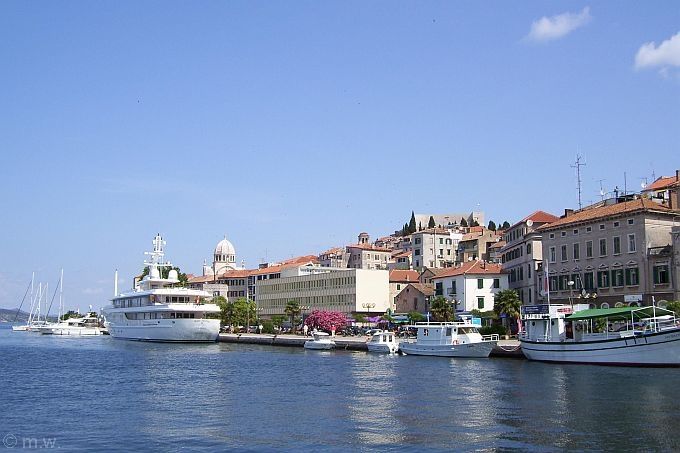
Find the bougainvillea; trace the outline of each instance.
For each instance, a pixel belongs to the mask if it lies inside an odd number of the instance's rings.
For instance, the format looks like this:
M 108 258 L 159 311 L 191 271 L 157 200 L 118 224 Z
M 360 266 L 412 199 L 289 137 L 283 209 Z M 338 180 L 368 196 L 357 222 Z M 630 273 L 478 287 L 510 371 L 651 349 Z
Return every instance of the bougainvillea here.
M 346 318 L 345 313 L 333 311 L 324 311 L 314 310 L 305 320 L 305 324 L 312 329 L 316 328 L 324 331 L 331 332 L 334 328 L 336 331 L 342 329 L 346 323 Z

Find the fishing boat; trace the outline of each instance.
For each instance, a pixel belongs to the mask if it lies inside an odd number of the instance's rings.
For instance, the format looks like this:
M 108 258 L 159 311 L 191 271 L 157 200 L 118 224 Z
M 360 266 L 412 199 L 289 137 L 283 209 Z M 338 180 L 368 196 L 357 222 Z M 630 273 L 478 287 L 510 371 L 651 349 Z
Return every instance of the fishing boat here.
M 179 280 L 177 271 L 173 269 L 167 270 L 167 276 L 163 276 L 161 270 L 171 268 L 171 263 L 163 261 L 165 241 L 158 234 L 153 241 L 153 251 L 145 253 L 151 258 L 144 262 L 149 274 L 135 283 L 132 291 L 118 294 L 116 277 L 114 285 L 114 297 L 111 305 L 104 308 L 105 326 L 112 337 L 122 339 L 145 341 L 172 342 L 214 342 L 218 339 L 220 324 L 219 315 L 220 309 L 216 304 L 211 303 L 212 295 L 206 291 L 190 289 L 178 286 Z
M 373 334 L 371 338 L 367 343 L 368 352 L 393 353 L 397 353 L 399 349 L 399 344 L 395 337 L 394 333 L 380 330 Z
M 420 355 L 471 358 L 487 358 L 499 340 L 498 334 L 481 336 L 477 326 L 468 321 L 461 322 L 446 322 L 438 323 L 432 322 L 418 323 L 413 326 L 417 329 L 416 341 L 402 341 L 399 346 L 402 353 L 410 355 Z
M 304 346 L 305 349 L 322 350 L 326 350 L 331 349 L 335 347 L 335 342 L 331 338 L 331 337 L 328 333 L 320 331 L 316 331 L 312 332 L 313 339 L 305 341 Z
M 656 306 L 611 308 L 607 309 L 591 309 L 585 304 L 572 305 L 539 305 L 523 306 L 521 310 L 523 329 L 519 337 L 522 351 L 528 359 L 547 362 L 582 363 L 608 365 L 650 366 L 680 366 L 680 321 L 673 312 Z

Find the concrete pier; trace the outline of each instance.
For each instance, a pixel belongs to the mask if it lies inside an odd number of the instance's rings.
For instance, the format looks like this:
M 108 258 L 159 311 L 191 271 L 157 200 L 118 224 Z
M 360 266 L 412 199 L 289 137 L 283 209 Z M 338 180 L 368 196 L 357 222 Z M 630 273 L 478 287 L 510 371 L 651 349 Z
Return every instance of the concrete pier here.
M 230 343 L 255 344 L 276 346 L 293 347 L 303 347 L 305 341 L 309 340 L 312 337 L 306 337 L 299 335 L 294 335 L 286 334 L 282 335 L 245 333 L 237 334 L 221 333 L 218 340 L 221 342 Z M 515 340 L 501 340 L 496 347 L 492 350 L 491 357 L 525 358 L 519 346 L 519 341 Z M 337 336 L 333 338 L 336 344 L 336 349 L 340 349 L 354 351 L 367 351 L 367 345 L 368 337 L 349 337 Z

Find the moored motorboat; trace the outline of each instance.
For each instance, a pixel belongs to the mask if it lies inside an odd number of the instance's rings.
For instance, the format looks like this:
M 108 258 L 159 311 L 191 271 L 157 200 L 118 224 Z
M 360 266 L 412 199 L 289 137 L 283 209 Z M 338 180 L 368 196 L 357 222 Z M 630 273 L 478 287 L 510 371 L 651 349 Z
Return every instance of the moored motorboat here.
M 331 338 L 331 337 L 328 333 L 320 331 L 315 331 L 312 333 L 313 339 L 305 341 L 304 346 L 305 349 L 324 350 L 331 349 L 335 347 L 335 342 Z
M 420 355 L 469 358 L 487 358 L 499 339 L 499 335 L 481 335 L 476 326 L 468 321 L 462 322 L 421 323 L 411 326 L 417 328 L 417 336 L 415 341 L 401 341 L 400 346 L 401 353 L 412 355 Z
M 48 323 L 38 328 L 38 332 L 42 334 L 53 335 L 82 336 L 95 336 L 103 334 L 103 329 L 100 325 L 100 320 L 95 314 L 91 313 L 84 317 L 79 317 L 69 318 L 63 321 L 56 323 Z
M 392 353 L 397 353 L 399 349 L 399 344 L 393 332 L 385 331 L 376 331 L 367 343 L 367 347 L 369 352 Z
M 523 353 L 530 360 L 553 362 L 640 366 L 680 366 L 680 322 L 673 312 L 662 308 L 653 306 L 641 307 L 625 307 L 605 309 L 589 309 L 587 305 L 535 305 L 522 307 L 522 314 L 524 330 L 519 337 Z

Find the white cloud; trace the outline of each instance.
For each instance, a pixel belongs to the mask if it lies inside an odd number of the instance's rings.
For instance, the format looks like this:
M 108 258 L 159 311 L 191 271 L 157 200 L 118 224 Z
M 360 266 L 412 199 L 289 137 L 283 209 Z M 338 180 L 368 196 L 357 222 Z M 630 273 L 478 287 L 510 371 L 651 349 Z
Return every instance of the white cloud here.
M 680 31 L 670 38 L 660 43 L 657 48 L 655 42 L 649 42 L 642 45 L 635 56 L 635 68 L 639 69 L 655 67 L 661 67 L 661 76 L 668 76 L 668 66 L 680 66 Z
M 549 17 L 543 17 L 533 22 L 529 33 L 526 38 L 532 41 L 541 42 L 557 39 L 567 35 L 574 30 L 587 24 L 592 18 L 589 7 L 585 7 L 580 13 L 565 13 Z

